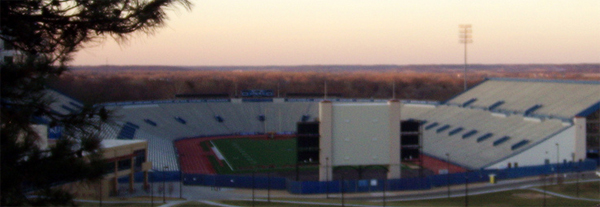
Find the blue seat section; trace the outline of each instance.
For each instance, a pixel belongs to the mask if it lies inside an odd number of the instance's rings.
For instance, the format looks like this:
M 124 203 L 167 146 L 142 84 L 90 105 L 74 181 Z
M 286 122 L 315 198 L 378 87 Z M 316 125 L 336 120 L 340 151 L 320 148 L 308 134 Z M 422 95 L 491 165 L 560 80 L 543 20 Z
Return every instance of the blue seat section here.
M 527 109 L 524 113 L 525 116 L 527 116 L 534 112 L 535 111 L 541 108 L 542 106 L 541 104 L 537 104 Z
M 117 134 L 117 139 L 133 139 L 135 135 L 136 130 L 139 129 L 139 126 L 129 122 L 126 122 L 121 129 L 118 135 Z
M 493 135 L 492 133 L 489 133 L 485 134 L 481 136 L 478 138 L 477 137 L 477 142 L 481 142 L 492 137 Z
M 476 101 L 478 100 L 475 98 L 473 98 L 467 101 L 462 104 L 462 107 L 466 107 L 470 105 Z
M 305 122 L 309 121 L 310 117 L 310 115 L 306 114 L 307 115 L 302 115 L 301 121 L 304 122 Z
M 433 122 L 435 123 L 432 123 L 426 127 L 424 128 L 427 130 L 431 129 L 439 125 L 437 122 Z
M 472 130 L 468 132 L 464 134 L 463 134 L 462 138 L 464 139 L 469 137 L 472 136 L 477 133 L 477 130 Z
M 69 101 L 69 104 L 79 109 L 83 108 L 84 107 L 80 104 L 76 103 L 72 101 Z
M 76 111 L 76 110 L 68 106 L 63 104 L 62 106 L 61 104 L 61 108 L 62 108 L 70 112 L 71 113 L 77 112 Z
M 449 132 L 449 136 L 451 136 L 458 133 L 464 129 L 463 127 L 458 127 L 460 128 L 457 128 Z
M 176 121 L 177 121 L 182 124 L 186 124 L 188 122 L 182 118 L 178 116 L 177 116 L 175 117 L 174 117 Z
M 513 151 L 528 144 L 529 142 L 529 140 L 523 140 L 511 146 L 511 150 L 513 150 Z
M 144 119 L 144 121 L 148 124 L 153 126 L 157 126 L 157 123 L 149 119 Z
M 439 133 L 444 131 L 450 128 L 450 125 L 445 125 L 443 126 L 439 128 L 438 128 L 436 132 Z
M 509 140 L 510 138 L 509 136 L 505 136 L 493 142 L 493 146 L 496 146 L 501 144 Z
M 497 102 L 489 106 L 488 109 L 489 110 L 491 111 L 503 104 L 506 102 L 504 101 L 500 100 L 502 101 L 497 101 Z
M 222 123 L 224 122 L 224 119 L 220 116 L 216 115 L 218 116 L 215 116 L 215 118 L 217 122 Z

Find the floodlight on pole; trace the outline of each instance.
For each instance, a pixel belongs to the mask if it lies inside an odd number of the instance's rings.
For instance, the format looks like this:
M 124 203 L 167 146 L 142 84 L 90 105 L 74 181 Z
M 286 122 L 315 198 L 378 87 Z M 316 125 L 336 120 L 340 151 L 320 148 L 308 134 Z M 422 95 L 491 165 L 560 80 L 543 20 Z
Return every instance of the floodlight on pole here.
M 459 37 L 460 43 L 464 44 L 464 89 L 466 92 L 467 88 L 467 44 L 472 43 L 472 28 L 471 24 L 463 24 L 459 25 Z

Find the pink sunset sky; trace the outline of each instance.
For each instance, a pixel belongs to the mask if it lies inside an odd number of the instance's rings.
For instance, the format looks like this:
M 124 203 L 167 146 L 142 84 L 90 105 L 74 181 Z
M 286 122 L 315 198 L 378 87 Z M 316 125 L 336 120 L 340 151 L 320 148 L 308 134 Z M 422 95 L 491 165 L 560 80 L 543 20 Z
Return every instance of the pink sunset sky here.
M 459 42 L 459 24 L 472 24 L 473 43 L 468 45 L 468 58 L 470 63 L 491 64 L 568 63 L 600 63 L 600 0 L 511 0 L 493 1 L 471 0 L 372 0 L 300 0 L 294 1 L 272 0 L 192 0 L 195 6 L 190 12 L 180 7 L 170 10 L 167 25 L 151 35 L 135 34 L 126 44 L 118 44 L 110 38 L 103 42 L 90 45 L 76 55 L 72 65 L 174 65 L 178 66 L 295 65 L 340 64 L 347 65 L 400 64 L 463 64 L 463 46 Z

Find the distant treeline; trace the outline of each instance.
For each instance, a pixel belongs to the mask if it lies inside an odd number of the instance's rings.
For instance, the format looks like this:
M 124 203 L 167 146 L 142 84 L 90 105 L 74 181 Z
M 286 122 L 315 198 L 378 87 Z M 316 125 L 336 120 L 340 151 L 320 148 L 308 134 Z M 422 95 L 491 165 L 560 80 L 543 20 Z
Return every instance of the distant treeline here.
M 276 71 L 299 72 L 354 72 L 359 71 L 382 72 L 408 72 L 431 73 L 453 73 L 462 71 L 464 68 L 464 64 L 441 64 L 437 65 L 309 65 L 287 66 L 113 66 L 109 65 L 101 66 L 75 66 L 72 70 L 88 70 L 111 71 L 141 70 L 150 71 L 163 71 L 167 70 L 172 71 L 198 70 L 217 71 Z M 523 72 L 556 71 L 582 72 L 587 73 L 600 71 L 600 64 L 471 64 L 467 66 L 470 70 L 494 72 Z
M 81 68 L 67 72 L 60 77 L 51 82 L 50 86 L 87 103 L 170 99 L 174 99 L 176 94 L 220 94 L 220 98 L 228 94 L 230 98 L 239 95 L 242 90 L 257 89 L 265 89 L 272 90 L 276 96 L 283 97 L 287 94 L 324 94 L 324 85 L 327 81 L 327 93 L 339 95 L 348 98 L 391 98 L 395 91 L 396 97 L 402 99 L 433 100 L 445 100 L 463 91 L 463 74 L 461 70 L 455 70 L 451 72 L 439 72 L 435 73 L 406 71 L 402 72 L 389 71 L 385 72 L 378 71 L 360 70 L 340 72 L 290 71 L 266 70 L 203 70 L 181 69 L 174 67 L 153 66 L 148 68 L 144 66 L 126 66 L 122 67 L 112 66 L 107 69 L 99 66 L 94 68 Z M 566 69 L 564 65 L 547 68 L 540 68 L 536 66 L 525 71 L 509 72 L 505 70 L 499 72 L 471 69 L 468 75 L 468 85 L 472 86 L 488 77 L 504 77 L 550 79 L 600 80 L 600 70 L 599 65 L 579 65 L 577 70 Z

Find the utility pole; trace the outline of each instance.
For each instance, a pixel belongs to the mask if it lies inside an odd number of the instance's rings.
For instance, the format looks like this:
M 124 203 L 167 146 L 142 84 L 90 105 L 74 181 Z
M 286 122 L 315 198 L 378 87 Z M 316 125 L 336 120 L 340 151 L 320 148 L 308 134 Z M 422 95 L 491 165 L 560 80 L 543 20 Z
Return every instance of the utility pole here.
M 472 43 L 472 26 L 469 24 L 463 24 L 459 25 L 459 37 L 460 43 L 464 43 L 464 89 L 466 92 L 467 88 L 467 44 Z
M 449 177 L 450 171 L 450 154 L 448 153 L 446 153 L 447 159 L 447 172 L 446 176 L 447 180 L 447 196 L 449 200 L 450 197 L 450 181 Z
M 559 183 L 559 175 L 560 171 L 559 173 L 560 168 L 559 147 L 559 143 L 555 143 L 557 152 L 557 164 L 556 168 L 557 166 L 556 175 L 556 182 L 558 186 Z

